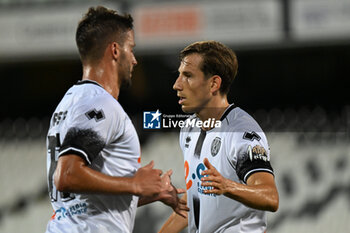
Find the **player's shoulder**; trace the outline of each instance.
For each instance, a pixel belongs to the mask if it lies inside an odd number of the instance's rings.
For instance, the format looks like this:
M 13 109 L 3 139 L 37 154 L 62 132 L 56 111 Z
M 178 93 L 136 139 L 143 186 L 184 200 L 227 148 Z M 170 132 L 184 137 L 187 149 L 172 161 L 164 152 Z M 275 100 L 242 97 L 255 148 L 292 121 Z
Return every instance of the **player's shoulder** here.
M 79 80 L 77 83 L 72 86 L 68 92 L 74 95 L 80 95 L 84 96 L 89 95 L 97 95 L 103 93 L 103 87 L 98 83 L 94 81 L 90 80 Z
M 107 91 L 98 83 L 94 81 L 88 80 L 81 80 L 83 81 L 79 81 L 65 94 L 67 95 L 71 94 L 72 95 L 77 97 L 75 98 L 100 98 L 104 98 L 108 99 Z
M 229 133 L 224 135 L 226 135 L 226 140 L 234 141 L 237 146 L 237 144 L 244 145 L 244 149 L 248 145 L 252 144 L 253 145 L 260 144 L 264 146 L 267 151 L 268 147 L 268 143 L 267 138 L 264 132 L 256 120 L 248 113 L 239 107 L 236 107 L 229 112 L 226 117 L 223 121 L 223 132 L 227 132 Z
M 122 108 L 117 100 L 104 89 L 101 85 L 96 82 L 89 80 L 83 80 L 74 85 L 65 95 L 73 95 L 76 100 L 76 107 L 85 106 L 89 108 L 93 107 L 100 108 L 108 108 L 114 111 L 122 111 Z
M 261 132 L 262 130 L 260 126 L 254 118 L 248 113 L 239 107 L 234 105 L 231 105 L 226 111 L 221 119 L 223 123 L 225 128 L 230 131 L 235 132 L 255 131 L 259 131 Z
M 64 97 L 56 109 L 55 114 L 58 112 L 65 112 L 68 120 L 77 121 L 77 119 L 85 119 L 84 115 L 90 119 L 94 118 L 105 119 L 109 119 L 109 121 L 113 121 L 118 120 L 122 121 L 126 119 L 126 114 L 124 110 L 117 100 L 105 90 L 102 86 L 95 82 L 89 80 L 85 80 L 79 82 L 70 88 L 66 93 Z M 100 123 L 103 121 L 97 121 Z

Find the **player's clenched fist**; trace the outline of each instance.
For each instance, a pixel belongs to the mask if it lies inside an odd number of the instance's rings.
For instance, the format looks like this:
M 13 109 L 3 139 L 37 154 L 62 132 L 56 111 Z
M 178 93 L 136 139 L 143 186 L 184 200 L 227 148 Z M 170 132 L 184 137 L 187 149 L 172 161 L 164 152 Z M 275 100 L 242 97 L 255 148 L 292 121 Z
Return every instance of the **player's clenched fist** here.
M 136 172 L 134 178 L 133 176 L 135 194 L 141 196 L 151 196 L 159 194 L 162 190 L 162 182 L 161 178 L 162 172 L 160 169 L 153 169 L 154 163 L 152 160 L 150 163 L 143 167 L 142 167 Z

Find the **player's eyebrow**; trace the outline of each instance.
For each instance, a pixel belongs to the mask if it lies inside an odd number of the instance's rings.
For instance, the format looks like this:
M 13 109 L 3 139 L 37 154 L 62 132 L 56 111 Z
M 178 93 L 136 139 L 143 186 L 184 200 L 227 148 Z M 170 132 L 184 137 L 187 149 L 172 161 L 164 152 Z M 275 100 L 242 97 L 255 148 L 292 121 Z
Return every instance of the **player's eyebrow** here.
M 189 71 L 184 71 L 181 73 L 185 76 L 190 76 L 193 74 Z

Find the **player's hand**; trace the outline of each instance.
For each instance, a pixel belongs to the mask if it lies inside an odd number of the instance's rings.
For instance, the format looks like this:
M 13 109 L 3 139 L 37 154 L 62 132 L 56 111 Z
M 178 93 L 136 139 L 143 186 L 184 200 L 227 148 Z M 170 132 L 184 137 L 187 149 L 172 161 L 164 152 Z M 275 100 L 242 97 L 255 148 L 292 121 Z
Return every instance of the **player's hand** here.
M 145 166 L 140 168 L 135 174 L 133 178 L 134 189 L 135 195 L 141 196 L 150 196 L 159 195 L 162 190 L 162 178 L 161 180 L 162 171 L 158 169 L 153 169 L 154 163 L 154 161 L 151 161 L 150 163 Z
M 162 190 L 159 196 L 159 200 L 163 202 L 165 204 L 171 207 L 176 213 L 185 218 L 187 217 L 187 212 L 190 210 L 188 209 L 186 200 L 180 199 L 177 194 L 181 194 L 186 192 L 186 190 L 182 189 L 178 189 L 174 186 L 172 185 L 171 180 L 171 176 L 173 172 L 172 170 L 168 170 L 162 177 Z
M 216 194 L 218 195 L 225 194 L 228 186 L 228 182 L 229 180 L 223 177 L 209 161 L 206 157 L 204 160 L 204 164 L 208 169 L 203 171 L 202 174 L 204 177 L 201 178 L 202 184 L 201 182 L 201 186 L 212 187 L 212 189 L 204 190 L 204 193 L 209 194 Z

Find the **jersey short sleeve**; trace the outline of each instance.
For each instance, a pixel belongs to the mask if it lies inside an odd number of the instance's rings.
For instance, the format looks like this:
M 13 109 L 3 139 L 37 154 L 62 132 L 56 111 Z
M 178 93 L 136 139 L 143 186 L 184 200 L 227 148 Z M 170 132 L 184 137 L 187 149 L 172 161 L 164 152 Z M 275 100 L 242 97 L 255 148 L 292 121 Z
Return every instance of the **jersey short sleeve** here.
M 257 172 L 267 172 L 273 174 L 273 170 L 270 163 L 270 153 L 268 144 L 264 132 L 246 131 L 248 132 L 239 132 L 234 134 L 234 140 L 237 142 L 233 153 L 234 153 L 233 157 L 235 158 L 236 172 L 239 179 L 246 183 L 250 175 Z
M 107 95 L 97 95 L 99 96 L 87 97 L 81 100 L 73 106 L 67 111 L 66 118 L 61 127 L 61 138 L 62 144 L 59 152 L 59 156 L 70 154 L 75 154 L 80 156 L 90 164 L 98 155 L 103 148 L 112 141 L 117 139 L 123 131 L 124 114 L 122 114 L 121 107 L 117 101 Z

